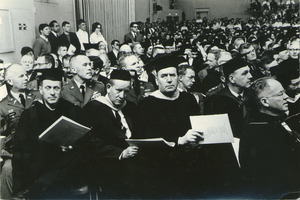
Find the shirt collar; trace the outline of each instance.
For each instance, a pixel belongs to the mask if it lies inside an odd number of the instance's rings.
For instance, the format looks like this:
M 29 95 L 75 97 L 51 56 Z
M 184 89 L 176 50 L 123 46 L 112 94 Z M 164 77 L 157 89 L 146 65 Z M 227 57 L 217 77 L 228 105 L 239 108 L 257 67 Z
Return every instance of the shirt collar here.
M 40 35 L 40 37 L 46 41 L 47 42 L 48 42 L 48 38 L 43 35 Z
M 78 88 L 80 88 L 81 85 L 85 85 L 84 86 L 86 90 L 86 83 L 80 84 L 79 81 L 78 83 L 74 77 L 74 81 Z
M 57 38 L 58 34 L 56 32 L 52 31 L 51 31 Z
M 23 94 L 24 98 L 26 98 L 26 96 L 25 92 L 21 93 L 17 93 L 11 90 L 10 92 L 13 97 L 14 98 L 20 102 L 21 102 L 20 99 L 20 94 Z
M 237 93 L 232 90 L 228 87 L 231 93 L 236 97 L 240 96 L 241 95 L 243 97 L 244 92 L 243 92 L 240 94 Z

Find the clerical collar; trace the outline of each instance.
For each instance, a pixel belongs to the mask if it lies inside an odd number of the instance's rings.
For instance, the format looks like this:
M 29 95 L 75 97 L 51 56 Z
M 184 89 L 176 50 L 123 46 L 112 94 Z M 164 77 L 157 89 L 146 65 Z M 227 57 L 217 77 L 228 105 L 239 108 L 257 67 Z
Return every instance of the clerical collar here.
M 47 42 L 48 42 L 48 38 L 46 36 L 42 35 L 39 36 L 46 41 Z
M 81 88 L 79 87 L 83 85 L 85 89 L 86 87 L 86 83 L 81 84 L 77 81 L 76 80 L 74 77 L 74 82 L 75 82 L 78 88 Z
M 172 97 L 169 97 L 163 94 L 163 92 L 162 94 L 160 90 L 157 90 L 150 94 L 150 96 L 152 96 L 159 99 L 168 100 L 175 100 L 179 97 L 180 93 L 181 92 L 177 89 Z
M 25 99 L 26 97 L 26 96 L 25 92 L 23 92 L 17 93 L 11 90 L 10 92 L 13 97 L 20 102 L 21 102 L 20 99 L 20 95 L 21 93 L 24 97 Z
M 119 107 L 121 108 L 116 108 L 111 101 L 108 96 L 108 94 L 104 95 L 106 96 L 100 96 L 94 99 L 95 100 L 99 101 L 99 102 L 104 104 L 106 105 L 115 111 L 119 111 L 126 105 L 126 101 L 124 101 L 124 103 Z
M 241 94 L 239 94 L 230 89 L 230 87 L 228 87 L 230 91 L 234 96 L 238 98 L 240 96 L 244 97 L 243 96 L 244 94 L 244 90 Z

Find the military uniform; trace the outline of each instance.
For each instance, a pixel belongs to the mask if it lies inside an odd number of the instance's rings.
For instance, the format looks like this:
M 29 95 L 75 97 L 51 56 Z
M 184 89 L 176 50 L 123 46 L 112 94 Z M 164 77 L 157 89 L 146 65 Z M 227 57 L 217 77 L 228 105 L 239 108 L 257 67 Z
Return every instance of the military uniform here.
M 101 96 L 105 95 L 105 87 L 103 83 L 93 80 L 90 81 L 86 83 L 86 89 L 84 97 L 83 96 L 80 90 L 74 80 L 74 79 L 69 80 L 71 81 L 66 82 L 63 88 L 62 95 L 63 98 L 68 101 L 76 105 L 80 106 L 81 108 L 85 105 L 92 99 L 94 99 L 96 96 L 103 95 Z
M 34 91 L 26 90 L 25 93 L 26 97 L 25 102 L 25 107 L 16 99 L 9 93 L 0 103 L 0 119 L 1 123 L 0 132 L 1 135 L 6 136 L 4 143 L 4 148 L 1 153 L 1 157 L 4 158 L 4 164 L 2 168 L 1 181 L 1 194 L 2 198 L 10 198 L 12 191 L 12 170 L 11 166 L 12 148 L 13 148 L 12 141 L 13 136 L 20 117 L 23 111 L 31 106 L 31 105 L 35 100 L 40 98 L 40 94 L 39 91 Z

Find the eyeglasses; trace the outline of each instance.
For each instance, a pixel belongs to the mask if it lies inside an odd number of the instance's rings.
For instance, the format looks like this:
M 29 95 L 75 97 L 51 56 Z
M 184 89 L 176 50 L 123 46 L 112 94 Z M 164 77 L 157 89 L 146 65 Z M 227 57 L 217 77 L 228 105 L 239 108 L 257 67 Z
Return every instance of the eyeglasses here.
M 138 26 L 136 25 L 132 26 L 135 28 L 138 28 Z
M 278 97 L 282 97 L 287 93 L 285 92 L 287 91 L 283 90 L 281 91 L 276 94 L 270 96 L 264 97 L 262 98 L 267 98 Z

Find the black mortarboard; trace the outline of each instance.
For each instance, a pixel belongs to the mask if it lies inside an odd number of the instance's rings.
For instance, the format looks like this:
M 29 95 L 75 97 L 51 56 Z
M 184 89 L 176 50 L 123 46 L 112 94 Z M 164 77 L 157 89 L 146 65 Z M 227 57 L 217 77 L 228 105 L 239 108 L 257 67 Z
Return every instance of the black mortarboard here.
M 274 53 L 277 54 L 278 54 L 283 51 L 287 50 L 284 46 L 280 46 L 278 47 L 273 49 Z
M 92 63 L 93 61 L 93 67 L 97 69 L 102 69 L 103 67 L 103 61 L 99 58 L 101 57 L 95 56 L 88 56 L 88 58 L 89 58 Z
M 116 69 L 112 71 L 110 75 L 110 78 L 111 80 L 114 79 L 128 81 L 132 80 L 131 79 L 131 76 L 129 72 L 125 70 L 122 70 Z
M 179 58 L 177 56 L 173 55 L 166 55 L 159 57 L 150 62 L 153 67 L 154 65 L 154 68 L 156 71 L 157 72 L 161 70 L 169 67 L 173 67 L 177 68 L 179 63 Z
M 248 63 L 244 60 L 240 58 L 235 58 L 231 60 L 230 60 L 223 65 L 223 69 L 224 75 L 227 79 L 228 78 L 230 74 L 239 69 L 243 67 L 248 66 Z
M 28 54 L 26 53 L 32 52 L 33 53 L 34 52 L 33 49 L 27 46 L 23 47 L 21 50 L 21 54 L 22 56 Z
M 42 74 L 39 78 L 39 82 L 42 82 L 44 80 L 61 81 L 62 81 L 63 73 L 63 71 L 59 69 L 55 68 L 51 68 L 53 69 L 44 69 L 40 72 L 42 72 Z
M 96 44 L 87 43 L 83 43 L 85 50 L 94 49 L 98 50 L 98 43 Z
M 295 70 L 296 71 L 291 71 L 280 73 L 276 75 L 277 80 L 281 83 L 284 88 L 287 89 L 287 87 L 291 84 L 291 80 L 299 78 L 299 73 Z

